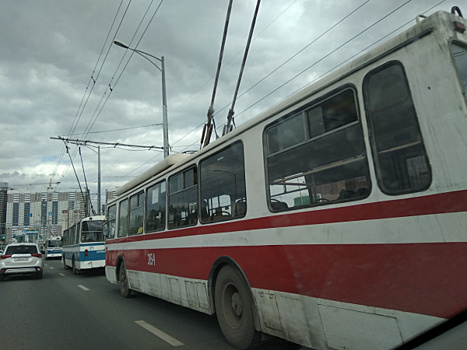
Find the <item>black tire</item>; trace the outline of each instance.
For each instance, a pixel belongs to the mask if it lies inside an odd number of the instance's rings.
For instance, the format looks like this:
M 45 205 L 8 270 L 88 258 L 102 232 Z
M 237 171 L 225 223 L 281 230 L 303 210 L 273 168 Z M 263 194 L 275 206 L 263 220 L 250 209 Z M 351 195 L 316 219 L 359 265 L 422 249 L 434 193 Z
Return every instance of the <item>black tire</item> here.
M 131 290 L 129 287 L 128 279 L 126 270 L 126 266 L 124 261 L 122 261 L 119 268 L 118 273 L 118 284 L 120 291 L 120 293 L 123 297 L 128 298 L 131 296 Z
M 5 277 L 2 273 L 0 276 L 0 281 L 4 281 L 5 279 Z
M 37 274 L 36 277 L 38 279 L 42 279 L 43 275 L 43 273 L 41 272 Z
M 75 264 L 75 260 L 73 256 L 72 261 L 72 270 L 74 275 L 78 275 L 80 272 L 80 270 L 76 268 Z
M 230 265 L 226 265 L 220 271 L 217 277 L 215 288 L 215 306 L 217 319 L 222 332 L 229 343 L 234 347 L 238 349 L 247 349 L 259 342 L 259 333 L 256 332 L 254 325 L 254 313 L 252 297 L 249 289 L 239 272 Z

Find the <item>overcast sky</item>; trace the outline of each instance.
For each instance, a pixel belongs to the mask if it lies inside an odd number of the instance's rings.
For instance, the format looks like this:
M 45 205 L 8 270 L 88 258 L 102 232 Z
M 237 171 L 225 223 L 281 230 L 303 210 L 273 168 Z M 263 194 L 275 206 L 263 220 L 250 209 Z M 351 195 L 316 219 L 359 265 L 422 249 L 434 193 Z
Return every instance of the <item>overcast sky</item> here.
M 63 142 L 49 137 L 61 137 L 102 142 L 162 146 L 162 121 L 161 72 L 143 58 L 111 43 L 118 40 L 158 57 L 164 56 L 168 102 L 169 140 L 172 154 L 198 149 L 203 125 L 210 102 L 229 0 L 122 0 L 5 0 L 0 2 L 0 182 L 8 182 L 10 187 L 27 191 L 45 191 L 49 181 L 60 182 L 56 190 L 65 192 L 79 187 Z M 262 0 L 255 30 L 235 109 L 237 126 L 310 83 L 331 69 L 407 23 L 414 24 L 416 14 L 430 14 L 438 10 L 450 11 L 455 2 L 436 0 Z M 214 106 L 217 126 L 224 124 L 233 95 L 256 1 L 234 0 L 223 63 Z M 143 172 L 163 158 L 162 150 L 144 150 L 101 146 L 102 191 L 111 190 Z M 97 156 L 95 150 L 82 146 L 81 153 L 88 183 L 92 193 L 97 193 Z M 68 144 L 74 166 L 84 188 L 84 178 L 77 145 Z

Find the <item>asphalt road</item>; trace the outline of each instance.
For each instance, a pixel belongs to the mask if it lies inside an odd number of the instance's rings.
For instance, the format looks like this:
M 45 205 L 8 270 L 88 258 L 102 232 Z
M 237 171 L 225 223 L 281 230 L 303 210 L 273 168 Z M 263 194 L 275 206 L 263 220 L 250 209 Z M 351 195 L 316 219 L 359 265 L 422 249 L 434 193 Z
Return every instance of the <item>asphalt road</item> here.
M 60 260 L 47 260 L 43 278 L 39 280 L 28 277 L 11 277 L 0 283 L 0 349 L 113 349 L 154 349 L 161 350 L 170 349 L 217 350 L 232 349 L 225 340 L 217 324 L 216 318 L 138 293 L 129 299 L 121 297 L 117 286 L 109 283 L 106 279 L 103 271 L 94 271 L 75 275 L 69 270 L 65 270 Z M 297 346 L 272 338 L 258 348 L 263 349 L 297 349 Z

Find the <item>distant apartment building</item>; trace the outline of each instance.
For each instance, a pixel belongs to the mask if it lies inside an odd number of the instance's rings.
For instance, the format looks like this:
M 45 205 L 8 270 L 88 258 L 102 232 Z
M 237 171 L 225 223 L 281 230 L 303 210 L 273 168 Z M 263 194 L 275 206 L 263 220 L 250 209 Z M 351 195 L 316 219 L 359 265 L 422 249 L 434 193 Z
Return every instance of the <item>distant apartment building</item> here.
M 0 182 L 0 240 L 6 233 L 6 226 L 7 206 L 7 199 L 8 183 L 4 182 Z
M 83 195 L 79 191 L 73 192 L 27 192 L 23 190 L 7 190 L 5 230 L 6 229 L 7 240 L 11 241 L 14 238 L 21 236 L 29 236 L 33 239 L 44 239 L 51 236 L 61 236 L 64 230 L 78 221 L 85 216 L 86 210 L 86 202 Z

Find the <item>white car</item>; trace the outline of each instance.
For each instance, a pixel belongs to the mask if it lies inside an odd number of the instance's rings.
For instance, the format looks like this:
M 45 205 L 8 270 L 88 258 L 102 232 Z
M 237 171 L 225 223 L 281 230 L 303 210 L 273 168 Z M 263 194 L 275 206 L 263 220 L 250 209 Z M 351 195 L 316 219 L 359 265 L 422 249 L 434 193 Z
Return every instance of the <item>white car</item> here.
M 42 279 L 44 263 L 44 259 L 37 245 L 32 243 L 14 243 L 8 245 L 0 257 L 0 280 L 4 280 L 5 276 L 30 274 Z

